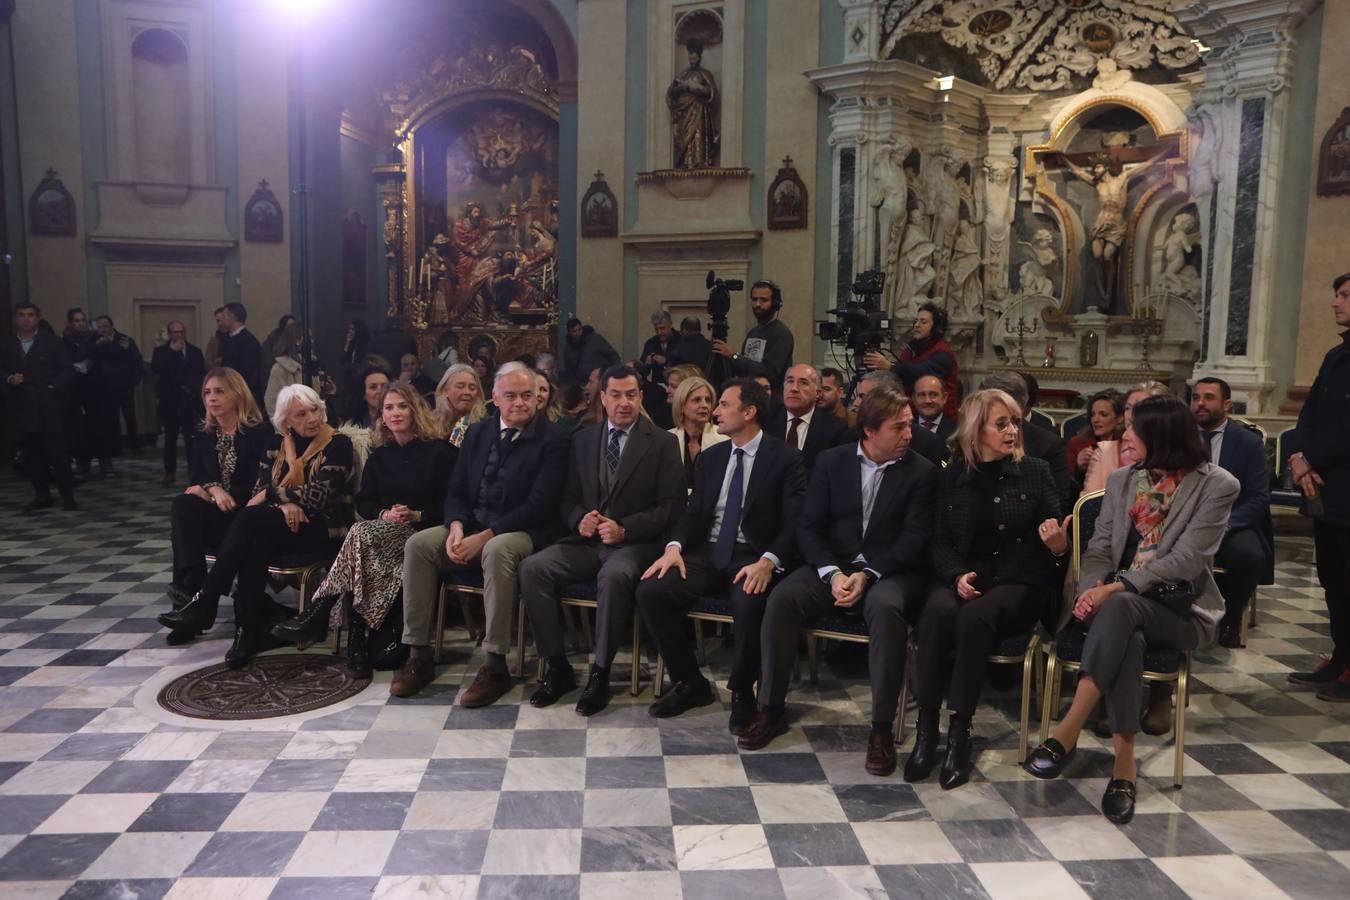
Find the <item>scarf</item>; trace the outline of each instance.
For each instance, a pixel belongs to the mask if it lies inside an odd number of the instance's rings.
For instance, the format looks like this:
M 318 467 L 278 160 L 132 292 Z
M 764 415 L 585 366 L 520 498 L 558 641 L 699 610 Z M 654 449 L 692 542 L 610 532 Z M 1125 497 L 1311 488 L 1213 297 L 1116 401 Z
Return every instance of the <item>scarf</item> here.
M 1182 480 L 1184 473 L 1180 471 L 1155 473 L 1142 469 L 1136 475 L 1135 499 L 1129 510 L 1129 515 L 1140 537 L 1138 547 L 1130 569 L 1137 570 L 1151 562 L 1156 555 L 1172 500 Z
M 452 427 L 448 436 L 448 440 L 451 445 L 457 448 L 461 446 L 469 426 L 468 415 L 460 417 Z
M 302 455 L 297 459 L 294 435 L 292 431 L 288 429 L 283 437 L 281 451 L 273 462 L 272 477 L 277 488 L 301 488 L 305 482 L 306 466 L 321 454 L 336 433 L 330 425 L 323 424 Z M 286 471 L 284 478 L 280 475 L 284 464 Z

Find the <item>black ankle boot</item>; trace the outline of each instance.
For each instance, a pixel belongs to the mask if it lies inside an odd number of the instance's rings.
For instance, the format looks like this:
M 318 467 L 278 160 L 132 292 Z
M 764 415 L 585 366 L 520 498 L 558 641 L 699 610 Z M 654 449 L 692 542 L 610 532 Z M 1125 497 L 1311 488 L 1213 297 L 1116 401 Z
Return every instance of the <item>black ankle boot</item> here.
M 219 596 L 211 596 L 199 591 L 188 603 L 176 610 L 160 614 L 157 618 L 159 624 L 174 631 L 206 632 L 214 626 L 219 600 Z
M 369 658 L 367 629 L 363 620 L 356 616 L 349 616 L 348 641 L 346 651 L 346 661 L 345 668 L 348 675 L 354 680 L 369 680 L 373 674 Z
M 904 770 L 904 778 L 906 782 L 924 781 L 938 763 L 939 719 L 939 709 L 919 709 L 914 748 L 907 759 Z
M 239 669 L 248 665 L 258 653 L 284 646 L 281 642 L 275 639 L 268 629 L 237 627 L 234 641 L 230 649 L 226 652 L 225 661 L 230 669 Z
M 337 599 L 334 595 L 316 599 L 301 613 L 294 618 L 283 621 L 273 626 L 271 632 L 273 637 L 286 643 L 295 643 L 300 650 L 311 644 L 322 642 L 327 638 L 329 618 Z
M 939 781 L 941 788 L 945 790 L 951 790 L 964 784 L 968 781 L 973 770 L 972 753 L 972 725 L 970 719 L 954 717 L 950 718 L 945 755 L 942 762 Z

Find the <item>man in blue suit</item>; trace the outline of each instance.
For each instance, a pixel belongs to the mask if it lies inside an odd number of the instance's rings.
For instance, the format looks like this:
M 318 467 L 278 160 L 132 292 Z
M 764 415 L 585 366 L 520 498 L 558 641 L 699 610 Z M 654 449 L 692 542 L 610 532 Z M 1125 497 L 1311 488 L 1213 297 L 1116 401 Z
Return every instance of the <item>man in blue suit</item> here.
M 1219 626 L 1219 641 L 1222 646 L 1236 648 L 1241 646 L 1241 623 L 1248 604 L 1261 582 L 1270 583 L 1273 563 L 1273 528 L 1270 515 L 1270 478 L 1261 436 L 1229 417 L 1232 406 L 1230 386 L 1220 378 L 1206 377 L 1195 382 L 1192 393 L 1192 412 L 1214 462 L 1237 478 L 1242 489 L 1230 512 L 1228 530 L 1215 558 L 1215 566 L 1226 571 L 1215 576 L 1225 599 L 1227 611 Z

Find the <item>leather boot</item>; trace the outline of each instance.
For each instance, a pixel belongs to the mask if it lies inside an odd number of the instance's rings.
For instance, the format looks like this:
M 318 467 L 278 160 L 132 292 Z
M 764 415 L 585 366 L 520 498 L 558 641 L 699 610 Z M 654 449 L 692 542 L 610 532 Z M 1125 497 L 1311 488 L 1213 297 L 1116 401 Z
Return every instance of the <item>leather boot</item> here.
M 304 611 L 295 617 L 276 624 L 272 629 L 272 634 L 277 640 L 287 643 L 294 643 L 300 650 L 312 644 L 321 642 L 327 638 L 329 619 L 337 598 L 332 596 L 315 599 Z
M 370 680 L 373 674 L 369 658 L 368 639 L 367 629 L 364 621 L 357 616 L 349 616 L 348 637 L 345 667 L 347 674 L 354 680 Z
M 1148 705 L 1141 722 L 1141 729 L 1147 734 L 1153 736 L 1165 735 L 1171 730 L 1173 717 L 1172 700 L 1172 685 L 1167 682 L 1153 682 L 1148 685 L 1149 690 Z
M 924 781 L 938 763 L 939 719 L 939 709 L 919 709 L 914 748 L 907 759 L 904 769 L 904 778 L 906 782 Z
M 159 624 L 174 631 L 188 631 L 198 633 L 208 631 L 214 626 L 219 602 L 219 596 L 208 596 L 199 590 L 188 603 L 176 610 L 160 614 L 157 618 Z
M 939 782 L 942 789 L 951 790 L 966 783 L 973 771 L 972 751 L 973 729 L 970 720 L 953 716 L 950 720 L 945 754 L 941 766 Z
M 248 665 L 256 655 L 265 651 L 278 648 L 285 645 L 272 636 L 271 631 L 265 627 L 255 627 L 251 628 L 237 627 L 234 641 L 231 648 L 226 652 L 225 661 L 230 669 L 241 669 Z

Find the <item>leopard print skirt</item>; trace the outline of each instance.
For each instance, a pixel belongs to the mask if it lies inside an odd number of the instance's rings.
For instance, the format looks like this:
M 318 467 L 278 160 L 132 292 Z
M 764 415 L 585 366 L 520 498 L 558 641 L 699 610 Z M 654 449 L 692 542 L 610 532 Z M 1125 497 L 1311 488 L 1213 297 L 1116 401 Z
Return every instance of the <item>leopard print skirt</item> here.
M 315 597 L 339 596 L 346 591 L 353 594 L 353 609 L 371 629 L 379 627 L 400 595 L 404 545 L 416 531 L 406 524 L 377 520 L 359 521 L 351 527 L 326 578 L 315 593 Z M 334 605 L 330 619 L 330 627 L 346 627 L 344 604 Z

